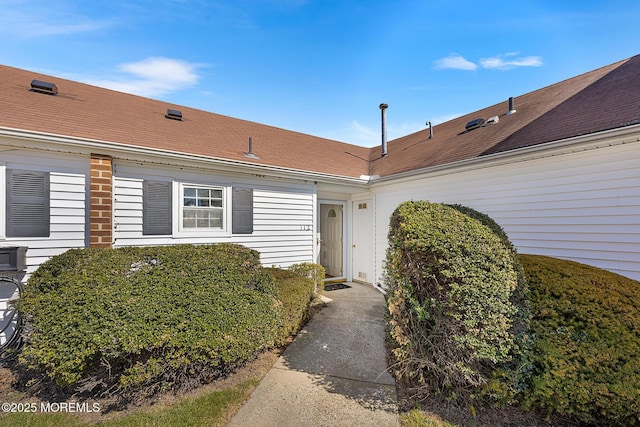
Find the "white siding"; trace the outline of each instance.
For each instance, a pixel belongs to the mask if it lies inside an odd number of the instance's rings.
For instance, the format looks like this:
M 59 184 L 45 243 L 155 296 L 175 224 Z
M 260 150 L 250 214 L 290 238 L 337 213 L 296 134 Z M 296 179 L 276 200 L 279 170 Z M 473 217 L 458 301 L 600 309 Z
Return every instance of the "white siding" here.
M 28 246 L 27 254 L 28 274 L 32 273 L 39 265 L 53 256 L 60 254 L 72 248 L 80 248 L 85 247 L 86 217 L 85 209 L 87 178 L 89 174 L 89 161 L 87 157 L 77 156 L 64 156 L 43 151 L 35 152 L 16 150 L 1 152 L 1 160 L 7 169 L 29 170 L 50 172 L 50 236 L 46 238 L 10 238 L 0 239 L 0 245 L 23 246 Z M 5 200 L 0 200 L 0 206 L 5 210 Z
M 423 178 L 396 184 L 381 185 L 375 188 L 376 198 L 376 277 L 380 278 L 386 249 L 389 218 L 395 208 L 403 201 L 414 200 L 462 204 L 488 214 L 502 226 L 521 253 L 539 254 L 573 260 L 607 269 L 635 279 L 640 279 L 640 148 L 638 143 L 622 145 L 480 169 L 453 174 Z
M 238 243 L 259 251 L 261 255 L 261 262 L 267 266 L 275 265 L 285 267 L 295 263 L 312 262 L 314 257 L 314 240 L 315 190 L 313 184 L 293 182 L 283 183 L 261 179 L 241 177 L 228 177 L 204 174 L 200 172 L 197 176 L 189 172 L 168 169 L 156 170 L 149 168 L 135 170 L 126 164 L 116 165 L 114 179 L 114 246 L 133 246 L 216 243 L 221 242 Z M 172 179 L 176 182 L 204 182 L 224 186 L 229 194 L 231 188 L 236 185 L 254 189 L 254 233 L 233 235 L 230 231 L 226 234 L 210 235 L 203 233 L 197 236 L 181 236 L 177 231 L 177 214 L 173 219 L 173 236 L 146 236 L 142 234 L 142 185 L 144 179 Z M 174 213 L 179 201 L 174 199 Z M 230 205 L 224 215 L 230 215 Z

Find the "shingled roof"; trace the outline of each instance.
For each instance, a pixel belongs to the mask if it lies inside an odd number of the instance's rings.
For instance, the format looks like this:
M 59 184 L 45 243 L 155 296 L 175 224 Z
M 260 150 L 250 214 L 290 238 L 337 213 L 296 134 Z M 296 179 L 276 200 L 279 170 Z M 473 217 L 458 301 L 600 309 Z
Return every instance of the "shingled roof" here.
M 366 148 L 168 103 L 105 89 L 72 81 L 0 65 L 0 127 L 68 136 L 254 164 L 354 178 L 364 175 L 389 176 L 530 146 L 640 123 L 640 55 L 638 55 L 515 98 L 516 113 L 507 115 L 507 101 L 466 115 L 433 127 L 434 138 L 430 139 L 428 129 L 388 142 L 388 156 L 382 157 L 380 147 Z M 34 79 L 55 83 L 60 93 L 54 96 L 30 92 L 30 83 Z M 493 116 L 499 117 L 498 123 L 465 132 L 465 123 L 478 118 L 487 119 Z M 165 118 L 168 108 L 182 111 L 183 121 Z M 253 141 L 256 159 L 246 158 L 249 136 Z
M 433 127 L 433 138 L 429 139 L 428 129 L 388 142 L 388 156 L 382 157 L 380 147 L 372 149 L 370 175 L 387 176 L 479 157 L 486 155 L 632 125 L 640 123 L 640 55 L 638 55 L 529 93 L 515 97 L 515 113 L 508 115 L 508 100 Z M 464 125 L 477 118 L 487 119 L 498 116 L 498 123 L 484 126 L 467 132 Z
M 110 90 L 77 82 L 0 65 L 0 127 L 40 132 L 203 156 L 213 158 L 356 178 L 368 173 L 369 149 L 222 115 Z M 54 96 L 30 91 L 33 79 L 54 83 L 58 89 L 58 94 Z M 167 109 L 182 111 L 182 121 L 166 119 Z M 253 143 L 253 151 L 259 159 L 246 158 L 250 136 Z

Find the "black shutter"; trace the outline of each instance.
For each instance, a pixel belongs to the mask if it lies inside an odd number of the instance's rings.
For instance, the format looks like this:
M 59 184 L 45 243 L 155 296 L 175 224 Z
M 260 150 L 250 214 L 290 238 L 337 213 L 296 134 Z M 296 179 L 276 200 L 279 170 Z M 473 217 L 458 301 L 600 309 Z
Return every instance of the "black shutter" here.
M 149 181 L 145 180 L 143 183 L 143 235 L 168 235 L 172 234 L 172 182 L 167 182 Z
M 253 190 L 248 188 L 232 188 L 232 234 L 249 234 L 253 233 Z
M 6 233 L 7 237 L 49 237 L 50 233 L 50 188 L 49 173 L 7 169 L 7 183 L 6 196 L 7 204 Z

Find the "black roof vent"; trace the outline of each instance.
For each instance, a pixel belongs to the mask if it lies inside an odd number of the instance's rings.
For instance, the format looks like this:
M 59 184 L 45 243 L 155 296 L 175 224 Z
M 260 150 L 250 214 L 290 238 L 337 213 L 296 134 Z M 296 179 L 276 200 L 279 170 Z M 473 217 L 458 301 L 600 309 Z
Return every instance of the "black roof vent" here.
M 165 116 L 166 118 L 175 120 L 182 121 L 182 112 L 178 110 L 171 109 L 167 109 L 167 113 Z
M 57 87 L 54 83 L 46 82 L 38 80 L 32 80 L 31 85 L 31 91 L 53 95 L 57 95 L 58 91 Z
M 479 128 L 485 125 L 485 120 L 481 118 L 477 118 L 473 120 L 468 122 L 465 126 L 465 130 L 468 132 L 475 129 Z

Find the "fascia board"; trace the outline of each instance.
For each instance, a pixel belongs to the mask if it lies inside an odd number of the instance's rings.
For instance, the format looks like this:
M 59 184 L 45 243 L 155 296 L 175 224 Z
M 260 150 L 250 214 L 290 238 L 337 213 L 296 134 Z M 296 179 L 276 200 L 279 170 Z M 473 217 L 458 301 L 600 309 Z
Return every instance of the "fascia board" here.
M 371 188 L 379 186 L 414 180 L 418 178 L 431 177 L 454 174 L 466 171 L 499 166 L 570 153 L 580 152 L 617 145 L 640 142 L 640 124 L 626 127 L 579 136 L 499 153 L 492 154 L 426 168 L 409 171 L 380 178 L 372 182 Z
M 43 143 L 55 146 L 57 151 L 75 154 L 87 154 L 93 152 L 112 156 L 117 159 L 136 161 L 148 161 L 159 164 L 184 166 L 189 165 L 202 168 L 210 168 L 214 166 L 218 169 L 250 174 L 292 179 L 302 179 L 310 181 L 354 185 L 358 187 L 368 187 L 369 179 L 342 176 L 269 165 L 261 165 L 253 163 L 184 153 L 136 146 L 106 141 L 96 140 L 17 129 L 0 127 L 0 136 L 21 140 L 21 144 L 14 144 L 22 148 L 41 149 Z

